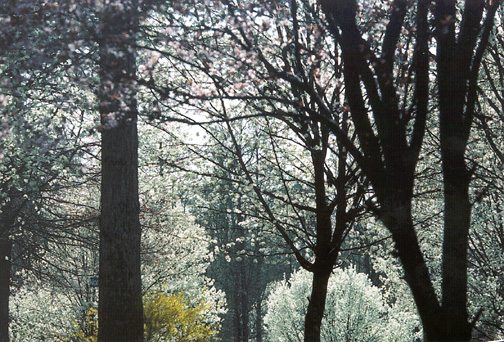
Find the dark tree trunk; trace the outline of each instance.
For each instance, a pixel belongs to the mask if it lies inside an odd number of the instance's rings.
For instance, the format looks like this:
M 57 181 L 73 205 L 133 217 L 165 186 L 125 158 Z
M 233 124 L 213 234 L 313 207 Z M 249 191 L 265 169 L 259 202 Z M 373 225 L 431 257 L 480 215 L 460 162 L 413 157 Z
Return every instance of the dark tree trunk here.
M 248 284 L 246 274 L 246 268 L 242 260 L 240 263 L 240 282 L 239 280 L 240 286 L 239 292 L 240 318 L 240 324 L 239 328 L 241 331 L 241 338 L 240 342 L 248 342 L 249 338 L 249 307 Z
M 9 342 L 9 323 L 10 319 L 9 310 L 10 288 L 12 263 L 12 256 L 13 242 L 10 235 L 16 218 L 23 207 L 25 203 L 19 203 L 15 195 L 11 200 L 9 204 L 3 207 L 3 213 L 0 213 L 0 342 Z
M 431 280 L 429 271 L 419 244 L 413 224 L 410 204 L 411 198 L 403 201 L 404 205 L 393 205 L 388 213 L 387 211 L 382 218 L 383 223 L 392 233 L 397 255 L 403 267 L 404 273 L 404 277 L 412 292 L 424 329 L 424 334 L 427 341 L 434 341 L 442 335 L 443 324 L 441 310 L 437 296 Z
M 405 278 L 411 288 L 423 325 L 426 341 L 470 341 L 472 328 L 467 311 L 467 254 L 471 209 L 468 192 L 471 177 L 464 160 L 477 96 L 477 83 L 480 63 L 492 29 L 495 13 L 501 1 L 491 2 L 484 17 L 485 2 L 481 0 L 466 1 L 461 20 L 450 20 L 458 16 L 457 1 L 438 0 L 432 8 L 430 0 L 418 0 L 417 5 L 415 58 L 412 66 L 415 71 L 415 89 L 413 103 L 416 107 L 415 121 L 410 120 L 414 131 L 407 133 L 406 125 L 398 118 L 397 93 L 393 78 L 394 57 L 406 11 L 410 9 L 408 2 L 400 0 L 394 2 L 394 9 L 383 37 L 382 55 L 378 57 L 367 45 L 362 38 L 356 18 L 357 4 L 356 0 L 319 0 L 330 23 L 330 27 L 342 50 L 346 93 L 356 131 L 360 141 L 360 147 L 348 146 L 375 190 L 380 207 L 377 213 L 392 234 L 405 274 Z M 444 188 L 444 217 L 442 299 L 438 300 L 413 227 L 411 207 L 415 170 L 425 131 L 429 96 L 429 32 L 434 32 L 437 42 L 437 75 L 440 121 L 440 135 Z M 429 27 L 429 7 L 434 9 L 434 28 Z M 369 118 L 369 110 L 374 118 L 374 131 Z M 379 58 L 381 65 L 372 61 Z
M 6 222 L 0 222 L 1 226 L 0 237 L 0 342 L 9 342 L 9 307 L 10 285 L 11 263 L 12 241 L 9 237 L 9 227 L 2 225 Z
M 255 323 L 256 329 L 256 342 L 262 342 L 262 296 L 260 296 L 257 301 L 256 304 L 256 319 Z
M 472 327 L 467 310 L 467 288 L 468 278 L 467 265 L 469 232 L 471 221 L 471 206 L 469 196 L 469 189 L 471 174 L 465 162 L 465 157 L 472 124 L 477 96 L 477 82 L 481 61 L 493 27 L 494 17 L 500 1 L 492 2 L 488 8 L 482 25 L 481 23 L 485 6 L 484 0 L 466 2 L 458 32 L 454 21 L 444 23 L 443 19 L 457 12 L 456 3 L 441 1 L 435 5 L 435 21 L 439 31 L 436 36 L 437 44 L 437 55 L 440 137 L 444 190 L 444 228 L 442 278 L 442 297 L 441 304 L 444 316 L 444 331 L 445 341 L 469 341 L 471 337 Z
M 468 320 L 467 303 L 467 265 L 469 232 L 471 217 L 471 206 L 469 198 L 469 187 L 471 175 L 467 168 L 464 157 L 469 135 L 469 126 L 465 131 L 463 122 L 464 112 L 462 106 L 458 105 L 455 94 L 443 91 L 449 86 L 442 84 L 440 88 L 440 130 L 441 154 L 444 184 L 444 228 L 442 278 L 442 307 L 445 314 L 445 334 L 457 341 L 470 341 L 472 328 Z M 456 77 L 449 75 L 444 75 L 447 81 L 457 82 Z
M 120 341 L 143 341 L 143 315 L 141 289 L 140 264 L 140 237 L 141 233 L 138 214 L 139 210 L 138 197 L 136 148 L 137 144 L 136 127 L 126 125 L 103 132 L 102 140 L 102 212 L 100 220 L 99 305 L 99 342 Z
M 233 319 L 234 323 L 233 331 L 234 341 L 237 342 L 242 342 L 242 335 L 241 322 L 240 311 L 241 313 L 239 302 L 239 295 L 238 295 L 236 296 L 235 297 L 235 302 L 233 306 L 234 315 Z
M 323 270 L 317 270 L 313 272 L 312 288 L 312 292 L 310 297 L 306 315 L 305 318 L 305 335 L 304 342 L 321 342 L 321 330 L 322 320 L 325 309 L 328 286 L 328 282 L 332 271 L 332 264 L 331 267 Z
M 143 340 L 143 314 L 140 265 L 140 247 L 141 229 L 139 221 L 138 180 L 138 150 L 136 86 L 134 82 L 136 69 L 135 54 L 132 46 L 136 29 L 136 1 L 117 1 L 117 6 L 107 5 L 102 14 L 100 50 L 100 75 L 101 81 L 99 94 L 102 135 L 102 167 L 99 275 L 99 342 L 123 341 L 139 342 Z

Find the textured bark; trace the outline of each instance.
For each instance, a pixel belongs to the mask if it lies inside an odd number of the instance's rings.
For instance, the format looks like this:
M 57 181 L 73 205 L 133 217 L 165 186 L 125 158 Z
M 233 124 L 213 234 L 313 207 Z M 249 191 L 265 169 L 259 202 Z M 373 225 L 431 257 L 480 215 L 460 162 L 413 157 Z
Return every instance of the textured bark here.
M 141 230 L 139 220 L 138 179 L 138 156 L 137 113 L 135 75 L 136 66 L 133 46 L 136 23 L 136 1 L 116 1 L 117 6 L 107 5 L 102 15 L 102 28 L 100 46 L 100 111 L 102 122 L 102 167 L 99 274 L 99 342 L 122 341 L 143 342 L 143 314 L 140 265 L 140 244 Z
M 16 218 L 23 207 L 24 203 L 19 202 L 18 196 L 12 196 L 9 204 L 5 205 L 1 214 L 0 212 L 0 342 L 9 342 L 9 323 L 10 319 L 9 310 L 10 286 L 11 279 L 12 255 L 13 242 L 10 235 Z
M 244 264 L 241 261 L 240 268 L 240 275 L 239 273 L 240 280 L 240 284 L 241 284 L 239 292 L 240 318 L 240 324 L 239 329 L 241 330 L 240 334 L 241 338 L 240 342 L 248 342 L 249 340 L 249 296 L 249 291 L 248 281 Z

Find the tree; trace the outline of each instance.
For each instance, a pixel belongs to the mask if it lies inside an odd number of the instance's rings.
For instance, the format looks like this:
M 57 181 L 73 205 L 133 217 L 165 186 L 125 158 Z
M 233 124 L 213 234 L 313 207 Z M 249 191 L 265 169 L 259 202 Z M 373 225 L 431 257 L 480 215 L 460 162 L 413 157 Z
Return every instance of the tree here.
M 281 240 L 272 230 L 271 225 L 257 217 L 255 198 L 240 185 L 241 173 L 234 160 L 226 157 L 226 151 L 211 139 L 204 139 L 201 144 L 204 150 L 201 155 L 209 160 L 217 162 L 219 166 L 210 164 L 206 169 L 209 176 L 201 176 L 201 179 L 191 191 L 199 197 L 192 205 L 199 209 L 194 212 L 201 224 L 213 239 L 214 260 L 208 270 L 208 275 L 214 279 L 217 287 L 225 291 L 228 305 L 228 312 L 223 321 L 223 327 L 219 335 L 222 339 L 232 341 L 247 341 L 251 339 L 262 341 L 263 332 L 262 321 L 263 297 L 268 283 L 273 280 L 278 280 L 282 273 L 289 272 L 289 266 L 285 265 L 285 256 L 288 252 Z M 227 135 L 217 127 L 209 129 L 214 134 L 221 137 Z M 262 153 L 259 146 L 254 146 L 251 155 L 257 155 Z M 242 136 L 246 146 L 249 136 L 245 132 Z M 251 145 L 256 144 L 250 140 Z
M 428 1 L 420 1 L 414 5 L 406 1 L 394 1 L 389 11 L 382 6 L 359 8 L 356 1 L 325 1 L 294 1 L 260 5 L 230 1 L 217 2 L 194 9 L 194 18 L 208 19 L 199 26 L 172 25 L 171 33 L 183 28 L 185 35 L 171 44 L 172 49 L 153 48 L 166 58 L 164 66 L 177 60 L 177 70 L 182 77 L 196 73 L 199 81 L 196 87 L 190 75 L 188 82 L 162 88 L 161 99 L 178 99 L 181 105 L 193 103 L 198 100 L 228 99 L 248 106 L 257 112 L 251 115 L 266 115 L 282 119 L 291 124 L 319 122 L 336 136 L 341 146 L 359 166 L 370 184 L 375 197 L 368 197 L 367 205 L 390 231 L 423 322 L 427 340 L 469 340 L 472 327 L 467 311 L 467 246 L 470 222 L 469 186 L 472 173 L 464 159 L 474 114 L 477 81 L 482 57 L 488 42 L 499 1 L 494 1 L 484 9 L 484 1 L 458 3 L 454 1 L 440 1 L 433 5 Z M 430 112 L 439 113 L 439 133 L 444 195 L 444 221 L 442 295 L 439 302 L 415 229 L 412 210 L 412 202 L 415 191 L 416 170 Z M 435 59 L 437 71 L 434 75 L 430 61 L 430 38 L 434 35 L 437 41 Z M 343 77 L 346 106 L 339 103 L 339 70 Z M 342 118 L 349 109 L 349 130 L 342 128 Z M 214 120 L 230 120 L 230 116 L 221 110 Z M 436 89 L 430 83 L 430 77 L 436 77 Z M 432 23 L 428 20 L 431 11 L 434 19 Z M 232 25 L 224 25 L 229 19 Z
M 13 283 L 12 274 L 15 269 L 30 269 L 32 262 L 40 257 L 44 249 L 44 243 L 53 236 L 65 233 L 66 227 L 57 221 L 61 218 L 51 219 L 43 215 L 44 211 L 58 205 L 56 193 L 63 191 L 71 182 L 74 187 L 76 182 L 70 180 L 80 170 L 79 157 L 87 148 L 81 137 L 75 137 L 75 132 L 82 129 L 86 125 L 81 119 L 71 120 L 59 116 L 57 108 L 63 104 L 49 97 L 42 101 L 36 98 L 46 90 L 32 92 L 25 89 L 29 86 L 23 81 L 4 108 L 14 114 L 8 120 L 10 129 L 0 143 L 5 156 L 0 161 L 0 168 L 2 175 L 0 179 L 0 243 L 0 251 L 1 255 L 0 268 L 2 284 L 0 304 L 2 315 L 1 324 L 2 332 L 0 340 L 8 341 L 9 301 L 10 287 Z M 78 99 L 79 95 L 74 91 L 74 96 Z M 66 128 L 61 128 L 65 122 Z M 38 108 L 44 106 L 43 111 Z
M 328 287 L 327 309 L 323 320 L 321 341 L 413 341 L 417 336 L 408 321 L 415 317 L 395 316 L 400 312 L 395 312 L 385 301 L 379 288 L 372 285 L 368 277 L 362 273 L 357 273 L 353 267 L 343 269 L 336 269 L 334 276 L 330 279 Z M 267 313 L 265 319 L 268 326 L 268 341 L 291 342 L 303 340 L 303 315 L 307 310 L 311 279 L 311 274 L 301 269 L 293 274 L 290 279 L 279 282 L 273 285 L 272 291 L 268 298 Z M 395 324 L 398 319 L 402 319 L 401 326 Z
M 305 341 L 320 341 L 321 326 L 326 304 L 328 282 L 335 266 L 344 240 L 361 210 L 360 203 L 363 194 L 357 185 L 359 179 L 351 177 L 354 172 L 347 162 L 347 154 L 339 146 L 330 144 L 327 132 L 324 126 L 312 125 L 302 117 L 307 114 L 300 111 L 299 126 L 287 124 L 287 133 L 266 121 L 266 139 L 271 140 L 271 160 L 267 156 L 265 164 L 271 165 L 278 174 L 278 180 L 283 186 L 283 194 L 278 194 L 264 188 L 265 181 L 254 178 L 255 173 L 251 172 L 244 155 L 245 147 L 239 145 L 230 123 L 225 122 L 233 145 L 236 158 L 244 174 L 245 182 L 249 183 L 268 218 L 290 248 L 300 265 L 313 274 L 311 295 L 305 318 Z M 295 162 L 282 150 L 281 140 L 292 141 L 305 149 L 307 156 L 305 164 L 311 174 L 298 176 L 288 167 Z M 284 195 L 283 204 L 292 211 L 299 222 L 293 223 L 281 218 L 279 212 L 275 213 L 267 197 L 279 198 Z M 298 196 L 294 195 L 296 191 L 296 184 L 307 184 L 308 188 L 304 195 L 305 204 L 300 204 Z M 333 164 L 335 171 L 326 168 L 326 164 Z M 303 255 L 302 249 L 309 249 L 311 253 Z M 340 126 L 345 129 L 345 115 Z M 328 157 L 329 153 L 335 153 L 334 159 Z M 335 193 L 331 193 L 330 187 L 335 187 Z M 355 190 L 350 195 L 350 189 Z M 306 203 L 309 198 L 312 203 Z M 294 134 L 290 137 L 291 129 Z
M 137 31 L 138 9 L 138 2 L 134 0 L 127 1 L 113 1 L 103 6 L 100 12 L 100 69 L 99 110 L 101 118 L 102 142 L 101 149 L 102 169 L 100 230 L 99 342 L 118 341 L 143 341 L 143 314 L 140 263 L 140 247 L 141 229 L 139 220 L 137 106 L 135 78 L 136 68 L 134 45 Z
M 41 212 L 55 205 L 54 194 L 64 188 L 54 180 L 59 178 L 61 183 L 66 183 L 80 168 L 80 158 L 88 149 L 89 145 L 83 133 L 88 122 L 83 119 L 88 109 L 81 85 L 77 81 L 62 87 L 63 82 L 83 78 L 82 69 L 72 69 L 68 44 L 72 46 L 72 39 L 80 39 L 80 34 L 74 35 L 76 26 L 68 18 L 77 13 L 70 9 L 72 1 L 62 1 L 57 6 L 42 1 L 28 0 L 24 1 L 7 1 L 2 3 L 1 38 L 1 97 L 2 125 L 0 147 L 0 166 L 2 170 L 0 211 L 1 221 L 1 276 L 2 282 L 1 297 L 0 340 L 8 341 L 8 318 L 10 285 L 15 284 L 11 277 L 12 271 L 21 268 L 30 269 L 32 261 L 39 258 L 47 239 L 65 231 L 64 227 L 56 221 L 50 222 L 42 217 Z M 76 102 L 79 106 L 79 114 L 73 116 Z M 87 64 L 81 63 L 84 70 Z
M 487 340 L 495 340 L 503 338 L 504 331 L 502 321 L 498 318 L 503 311 L 500 298 L 504 295 L 502 286 L 504 279 L 500 276 L 501 272 L 498 266 L 504 255 L 503 243 L 502 218 L 501 211 L 502 205 L 501 196 L 503 189 L 502 164 L 504 160 L 503 156 L 503 142 L 501 134 L 503 122 L 502 112 L 503 107 L 502 88 L 504 80 L 503 75 L 503 52 L 502 48 L 503 34 L 501 25 L 496 25 L 493 33 L 494 41 L 490 41 L 487 54 L 483 58 L 481 79 L 478 85 L 478 96 L 475 114 L 475 128 L 471 135 L 471 147 L 466 156 L 475 167 L 474 180 L 471 185 L 474 190 L 472 224 L 469 243 L 469 285 L 470 291 L 469 298 L 474 310 L 483 310 L 481 318 L 474 328 L 479 334 Z M 501 7 L 496 15 L 496 22 L 501 22 L 503 14 Z
M 467 254 L 471 209 L 469 197 L 469 185 L 472 173 L 468 168 L 464 158 L 474 113 L 479 66 L 491 32 L 498 1 L 491 3 L 483 19 L 484 1 L 465 2 L 463 9 L 458 10 L 456 1 L 438 1 L 434 9 L 434 32 L 437 42 L 436 64 L 437 68 L 437 94 L 439 98 L 439 132 L 444 191 L 444 223 L 442 281 L 442 300 L 438 300 L 413 227 L 411 208 L 415 170 L 425 130 L 429 99 L 429 27 L 428 16 L 430 1 L 419 1 L 416 6 L 415 45 L 411 67 L 415 77 L 410 112 L 403 112 L 397 92 L 402 86 L 393 74 L 399 53 L 398 47 L 409 4 L 403 1 L 396 1 L 382 40 L 381 57 L 376 56 L 377 47 L 363 40 L 356 17 L 358 4 L 354 1 L 320 1 L 329 22 L 332 34 L 342 50 L 346 95 L 361 146 L 347 145 L 370 180 L 378 199 L 380 219 L 391 232 L 405 273 L 405 278 L 411 288 L 422 320 L 426 341 L 469 341 L 474 324 L 469 321 L 467 310 Z M 347 139 L 336 128 L 334 132 L 343 140 Z M 457 16 L 462 17 L 457 31 Z M 373 121 L 367 115 L 373 113 Z
M 157 92 L 159 100 L 158 105 L 173 109 L 176 105 L 181 117 L 173 119 L 193 124 L 201 123 L 198 119 L 185 114 L 182 108 L 192 108 L 204 113 L 210 120 L 201 124 L 222 123 L 225 140 L 221 140 L 221 135 L 208 133 L 235 161 L 222 166 L 217 159 L 213 163 L 229 170 L 241 180 L 234 180 L 254 195 L 263 213 L 258 215 L 274 227 L 286 242 L 301 265 L 315 274 L 313 293 L 306 319 L 306 341 L 318 341 L 320 337 L 320 326 L 325 305 L 327 283 L 338 256 L 344 238 L 361 211 L 361 201 L 366 191 L 366 186 L 359 186 L 360 178 L 354 164 L 344 147 L 331 139 L 328 128 L 310 118 L 311 113 L 318 105 L 312 96 L 305 93 L 305 87 L 315 88 L 324 86 L 332 95 L 324 98 L 323 108 L 336 108 L 341 114 L 336 121 L 342 131 L 347 131 L 348 110 L 339 104 L 341 89 L 339 82 L 339 65 L 333 66 L 331 61 L 316 61 L 322 56 L 302 56 L 310 62 L 307 68 L 298 59 L 302 49 L 301 45 L 290 47 L 290 37 L 299 36 L 301 24 L 305 28 L 318 24 L 319 18 L 311 11 L 299 12 L 295 3 L 289 11 L 283 11 L 283 5 L 276 4 L 260 9 L 251 4 L 256 11 L 249 15 L 246 6 L 226 1 L 223 5 L 201 6 L 183 13 L 203 20 L 190 28 L 184 27 L 184 17 L 172 15 L 165 19 L 172 32 L 185 28 L 179 36 L 174 34 L 169 46 L 148 46 L 160 54 L 156 66 L 160 71 L 171 66 L 177 80 L 167 86 L 160 75 L 152 70 L 141 84 Z M 266 148 L 269 153 L 260 151 L 260 161 L 256 164 L 265 169 L 269 166 L 274 172 L 263 171 L 253 164 L 254 156 L 249 146 L 242 142 L 242 133 L 237 122 L 242 117 L 258 117 L 249 121 L 271 146 Z M 306 50 L 317 51 L 331 47 L 314 32 L 310 32 Z M 301 87 L 295 78 L 278 69 L 266 56 L 280 60 L 286 69 L 304 74 L 306 83 Z M 273 16 L 280 9 L 285 20 L 292 20 L 292 24 L 279 24 L 277 31 L 269 27 L 264 17 Z M 331 76 L 319 81 L 315 68 L 334 67 Z M 221 26 L 227 15 L 236 23 L 236 29 Z M 282 122 L 261 121 L 260 116 L 270 116 L 273 112 Z M 303 174 L 294 164 L 303 162 L 308 171 Z M 285 218 L 275 210 L 281 207 L 290 212 Z M 310 203 L 296 190 L 295 186 L 301 186 Z M 284 143 L 292 146 L 293 156 L 283 149 Z M 195 50 L 199 53 L 201 62 L 192 58 Z M 234 105 L 234 100 L 242 100 L 241 105 Z M 240 167 L 241 175 L 233 170 Z M 272 35 L 264 37 L 264 31 Z M 307 248 L 312 252 L 303 254 Z M 265 185 L 271 183 L 272 190 Z M 297 153 L 304 154 L 299 159 Z
M 99 183 L 87 182 L 78 187 L 69 187 L 58 193 L 58 206 L 54 206 L 51 211 L 42 209 L 43 215 L 48 222 L 51 215 L 62 218 L 66 230 L 44 241 L 44 253 L 34 260 L 30 271 L 17 269 L 16 278 L 22 280 L 22 285 L 14 288 L 12 302 L 12 337 L 16 340 L 59 340 L 80 341 L 85 338 L 92 339 L 97 337 L 93 327 L 97 327 L 97 289 L 93 288 L 90 281 L 98 272 L 98 229 L 99 199 L 96 195 L 99 191 Z M 222 292 L 216 290 L 211 280 L 204 275 L 211 259 L 208 239 L 202 227 L 195 225 L 191 216 L 178 208 L 166 204 L 166 191 L 169 187 L 168 174 L 160 178 L 156 166 L 149 163 L 150 158 L 155 159 L 158 151 L 150 149 L 151 143 L 155 145 L 161 137 L 150 135 L 148 141 L 142 145 L 142 161 L 140 169 L 142 173 L 141 217 L 142 233 L 142 291 L 143 295 L 156 293 L 175 298 L 179 293 L 184 292 L 184 304 L 200 302 L 197 319 L 217 332 L 221 324 L 221 316 L 225 311 L 225 299 Z M 58 309 L 65 307 L 65 315 L 58 315 Z

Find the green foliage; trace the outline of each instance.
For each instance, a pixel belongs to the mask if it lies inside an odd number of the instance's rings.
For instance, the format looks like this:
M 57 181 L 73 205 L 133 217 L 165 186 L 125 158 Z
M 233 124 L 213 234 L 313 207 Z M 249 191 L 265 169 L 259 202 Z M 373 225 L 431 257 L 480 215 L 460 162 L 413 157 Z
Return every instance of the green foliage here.
M 209 341 L 217 332 L 215 326 L 206 323 L 202 313 L 206 310 L 207 304 L 203 302 L 194 303 L 182 292 L 175 294 L 166 294 L 162 292 L 154 292 L 147 295 L 144 299 L 144 312 L 145 338 L 146 342 L 171 341 L 169 342 L 184 341 L 195 341 L 204 342 Z

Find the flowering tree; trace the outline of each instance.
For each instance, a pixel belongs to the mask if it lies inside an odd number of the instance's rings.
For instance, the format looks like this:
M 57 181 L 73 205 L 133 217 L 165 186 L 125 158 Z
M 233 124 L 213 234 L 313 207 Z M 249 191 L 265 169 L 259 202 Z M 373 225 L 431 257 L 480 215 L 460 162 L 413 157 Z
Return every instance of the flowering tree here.
M 254 10 L 249 12 L 247 7 L 229 2 L 222 4 L 210 2 L 181 12 L 186 15 L 202 19 L 190 27 L 181 28 L 186 17 L 173 13 L 155 18 L 166 25 L 165 30 L 149 33 L 160 41 L 168 33 L 173 39 L 166 45 L 146 46 L 156 53 L 156 63 L 147 63 L 145 77 L 140 84 L 154 91 L 158 107 L 175 108 L 177 116 L 164 117 L 159 110 L 159 119 L 184 121 L 193 124 L 201 123 L 214 145 L 222 146 L 223 154 L 234 161 L 222 162 L 216 159 L 210 162 L 231 174 L 231 181 L 240 185 L 242 191 L 252 195 L 261 207 L 259 216 L 274 227 L 287 244 L 300 264 L 315 274 L 312 298 L 306 318 L 307 340 L 316 341 L 320 332 L 320 326 L 325 304 L 327 281 L 337 259 L 345 236 L 362 210 L 361 201 L 367 189 L 363 186 L 354 162 L 343 147 L 335 140 L 330 138 L 328 127 L 311 120 L 309 112 L 318 108 L 312 97 L 306 96 L 294 79 L 280 77 L 285 71 L 276 70 L 279 64 L 284 62 L 285 68 L 306 73 L 306 81 L 311 88 L 324 84 L 331 96 L 325 99 L 324 107 L 334 107 L 342 115 L 335 119 L 343 130 L 348 130 L 348 110 L 341 106 L 342 94 L 338 65 L 334 65 L 328 55 L 321 52 L 331 48 L 331 42 L 321 39 L 319 31 L 310 29 L 319 22 L 318 13 L 298 10 L 295 3 L 290 10 L 277 4 L 262 8 L 251 5 Z M 308 65 L 290 59 L 294 56 L 289 49 L 289 35 L 307 35 L 309 41 L 306 49 L 318 53 L 300 56 Z M 317 69 L 326 68 L 333 71 L 327 78 L 319 79 Z M 269 20 L 279 14 L 283 20 L 275 31 Z M 162 76 L 164 69 L 173 74 L 173 82 L 167 85 Z M 282 121 L 260 118 L 273 114 Z M 221 26 L 226 20 L 233 20 L 235 26 Z M 202 123 L 198 113 L 204 113 L 209 119 Z M 237 122 L 244 117 L 251 118 L 245 123 Z M 293 213 L 284 215 L 278 207 Z M 196 52 L 203 60 L 193 59 Z M 252 135 L 249 140 L 243 138 L 248 134 Z M 193 117 L 184 111 L 196 113 Z M 256 40 L 265 44 L 252 44 Z M 284 47 L 286 55 L 281 54 Z M 251 145 L 254 138 L 258 140 Z
M 396 311 L 386 303 L 379 288 L 372 285 L 370 281 L 365 274 L 357 273 L 354 268 L 350 267 L 345 269 L 336 269 L 330 279 L 328 287 L 327 308 L 324 315 L 321 336 L 321 341 L 327 342 L 334 341 L 412 341 L 418 338 L 418 318 L 414 315 L 408 316 Z M 269 341 L 292 342 L 303 340 L 303 317 L 308 305 L 311 279 L 311 273 L 301 270 L 291 275 L 290 279 L 279 282 L 274 285 L 267 301 L 267 312 L 265 319 Z
M 390 231 L 421 317 L 427 340 L 470 340 L 473 325 L 467 311 L 467 252 L 471 211 L 469 189 L 472 173 L 466 163 L 465 157 L 475 111 L 477 84 L 482 57 L 488 43 L 499 1 L 492 1 L 485 7 L 485 1 L 439 1 L 434 5 L 429 1 L 393 1 L 389 8 L 373 3 L 328 0 L 319 2 L 303 1 L 277 2 L 272 4 L 238 3 L 234 1 L 211 2 L 180 13 L 193 13 L 195 25 L 168 25 L 166 30 L 180 39 L 171 40 L 169 45 L 153 47 L 165 60 L 158 65 L 159 70 L 175 62 L 183 65 L 175 69 L 182 75 L 198 75 L 198 82 L 182 77 L 171 85 L 159 87 L 161 100 L 176 100 L 182 105 L 194 103 L 199 99 L 211 100 L 226 99 L 254 109 L 257 115 L 277 117 L 294 127 L 299 122 L 308 126 L 319 123 L 336 137 L 341 146 L 359 166 L 369 182 L 375 197 L 370 197 L 367 206 Z M 417 167 L 430 112 L 439 113 L 438 148 L 442 161 L 444 224 L 441 297 L 440 301 L 418 239 L 412 209 Z M 436 52 L 433 60 L 438 70 L 434 74 L 429 55 L 434 49 L 430 37 L 436 38 Z M 227 114 L 221 110 L 214 120 L 228 120 Z M 340 100 L 340 85 L 344 85 L 344 106 Z M 144 84 L 156 85 L 155 76 Z M 174 24 L 178 18 L 176 14 L 169 19 Z M 184 30 L 185 35 L 177 35 L 177 30 Z M 341 120 L 347 112 L 350 120 Z M 341 122 L 351 125 L 348 131 Z M 437 88 L 430 86 L 434 78 Z
M 57 240 L 46 242 L 47 246 L 43 257 L 33 263 L 34 272 L 19 270 L 16 277 L 22 281 L 22 285 L 13 292 L 11 310 L 11 338 L 17 341 L 28 340 L 61 339 L 96 338 L 97 331 L 89 329 L 89 311 L 93 311 L 94 323 L 100 315 L 96 312 L 98 289 L 93 287 L 89 280 L 98 273 L 97 210 L 97 185 L 88 184 L 80 189 L 67 190 L 64 197 L 67 205 L 54 210 L 55 214 L 63 213 L 76 215 L 73 223 L 68 216 L 65 220 L 69 226 L 65 235 L 61 234 Z M 199 308 L 191 314 L 189 323 L 209 327 L 208 332 L 218 332 L 226 305 L 223 293 L 215 289 L 211 280 L 204 275 L 211 260 L 209 240 L 202 227 L 195 225 L 191 216 L 176 208 L 160 206 L 156 201 L 164 198 L 162 188 L 156 187 L 154 180 L 146 175 L 145 180 L 150 182 L 142 184 L 145 196 L 141 196 L 143 233 L 142 254 L 142 293 L 149 299 L 159 296 L 160 303 L 148 299 L 145 305 L 150 316 L 160 314 L 164 323 L 169 312 L 163 312 L 162 306 L 165 301 L 173 304 L 177 319 L 181 319 L 191 312 L 192 305 L 196 303 Z M 163 331 L 158 329 L 156 334 L 161 336 Z M 65 313 L 61 315 L 61 307 L 65 307 Z M 146 324 L 156 323 L 147 319 Z M 74 206 L 77 197 L 81 201 Z

